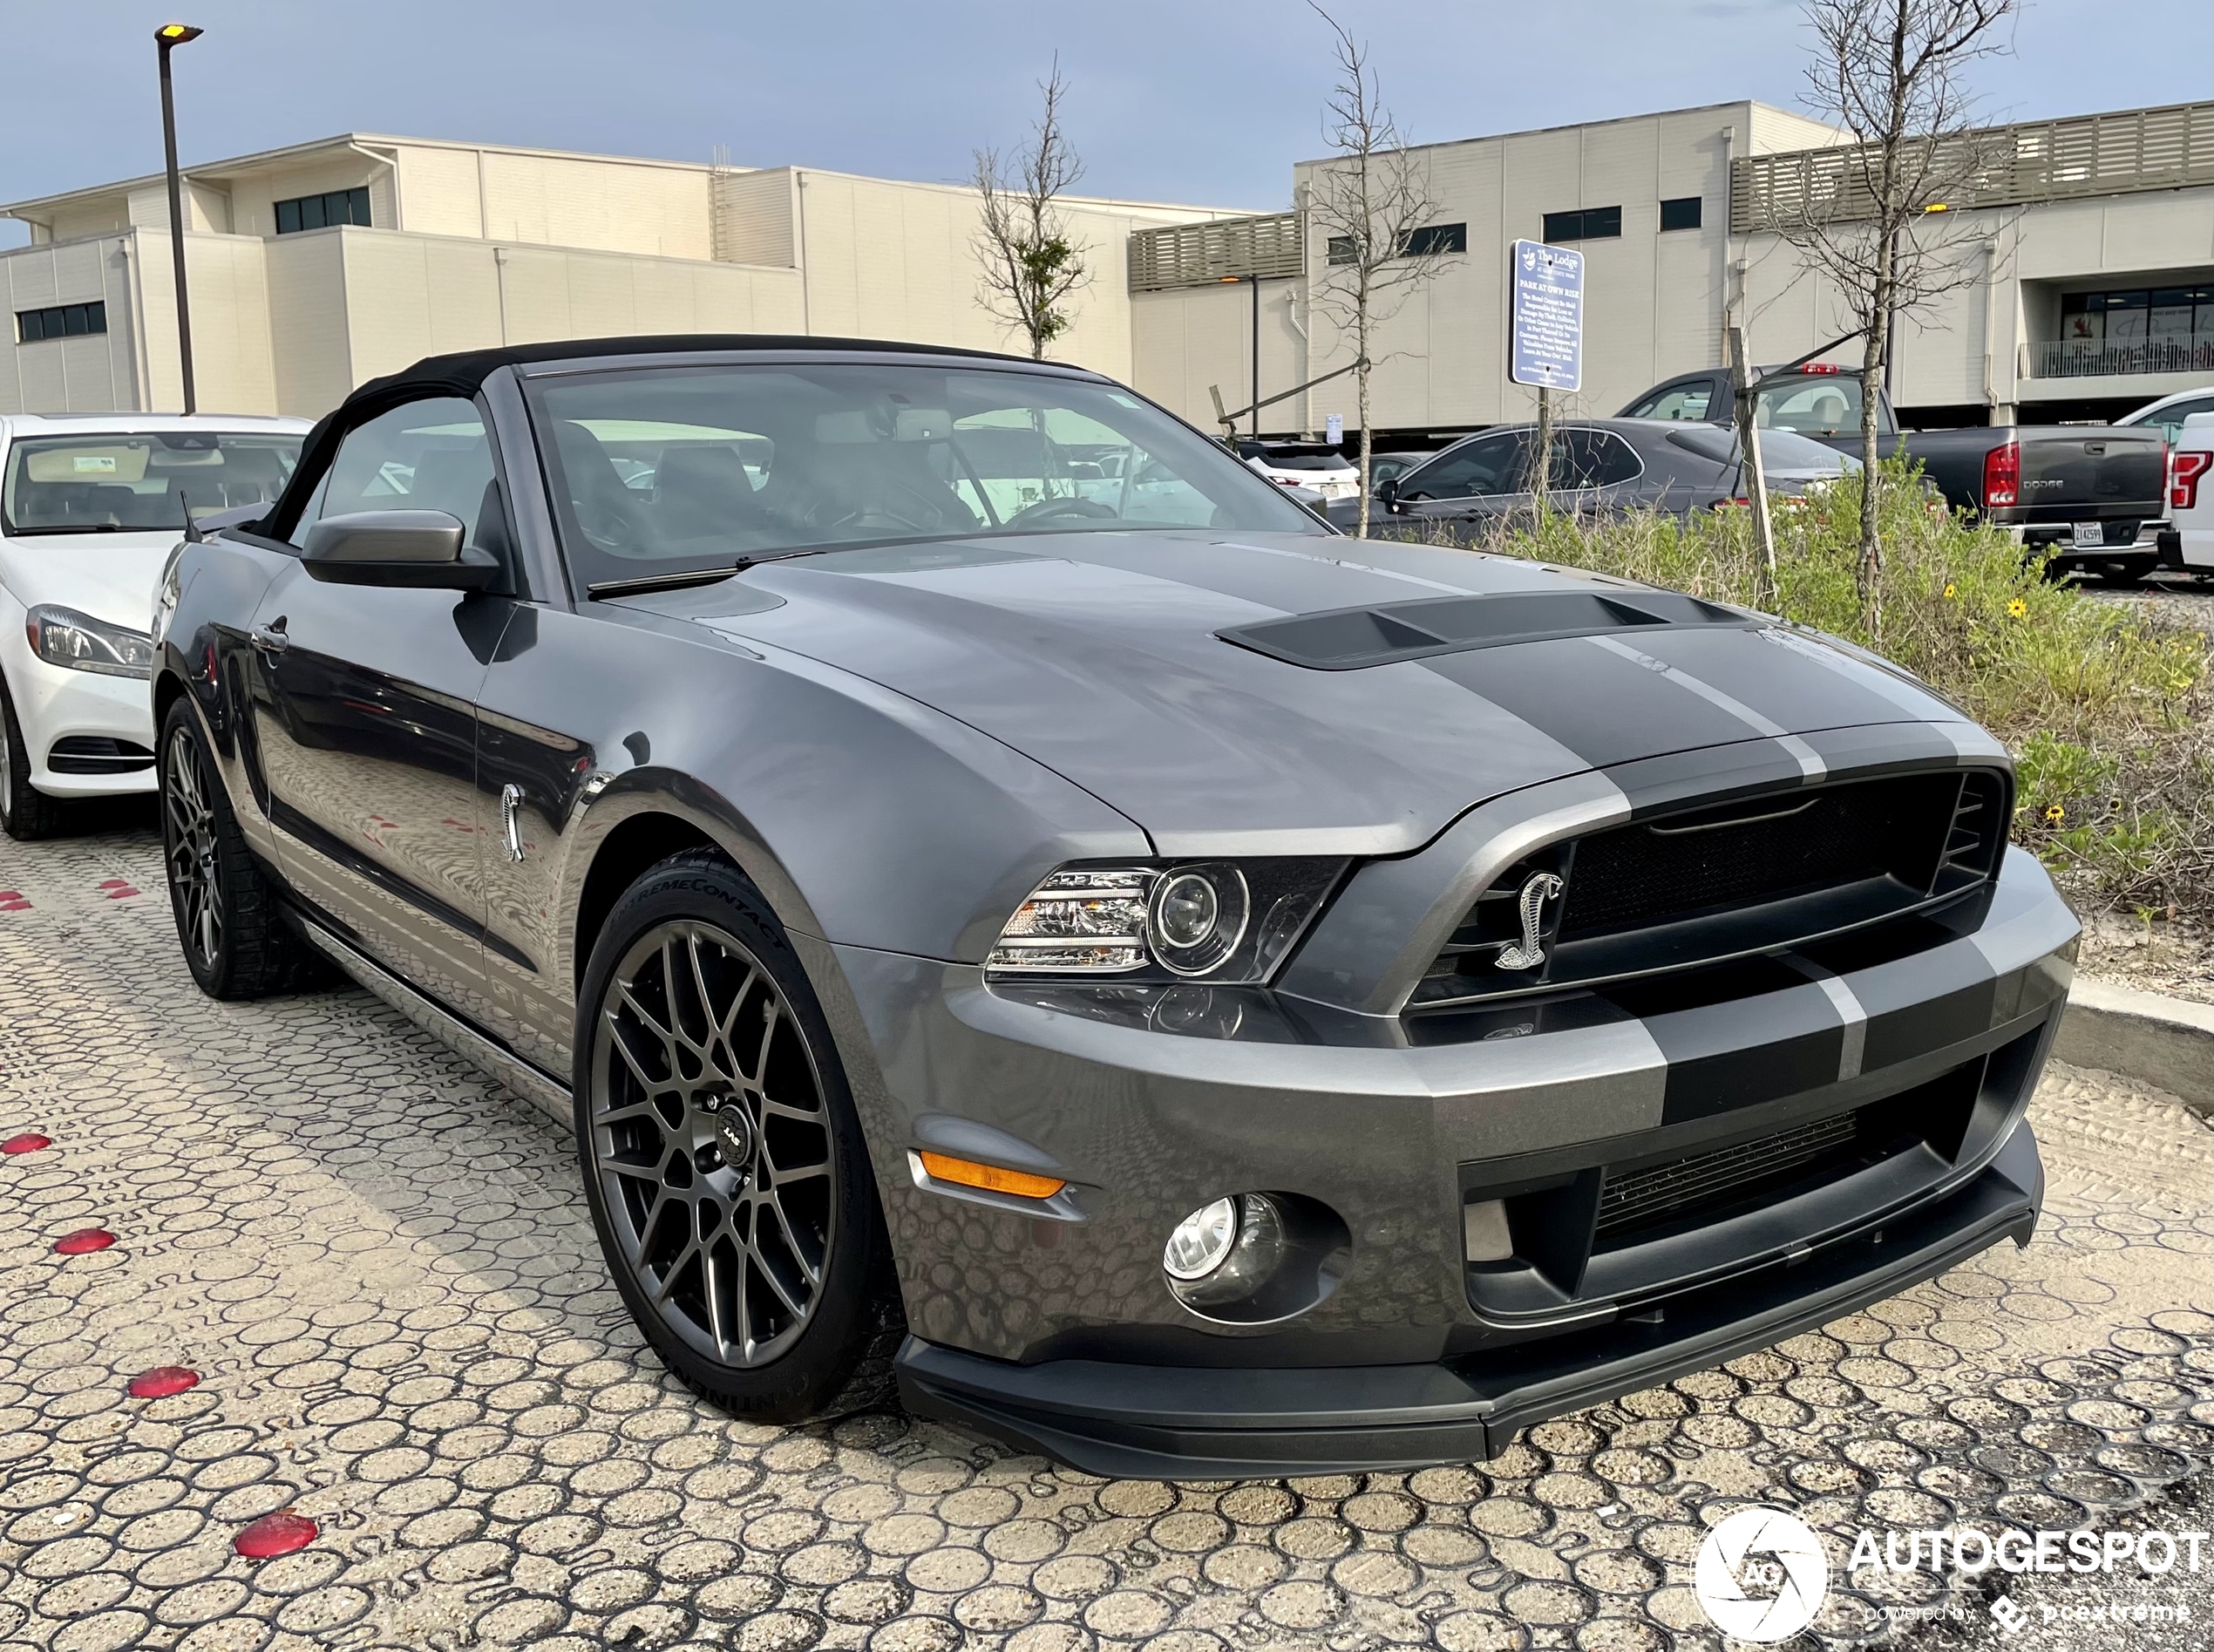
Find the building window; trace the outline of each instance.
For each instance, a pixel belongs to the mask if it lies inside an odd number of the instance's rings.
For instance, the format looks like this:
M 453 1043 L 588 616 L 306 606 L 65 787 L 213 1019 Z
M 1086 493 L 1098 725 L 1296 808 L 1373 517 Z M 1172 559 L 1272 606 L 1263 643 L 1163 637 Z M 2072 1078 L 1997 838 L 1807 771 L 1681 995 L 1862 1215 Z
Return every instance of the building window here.
M 1698 196 L 1663 200 L 1660 204 L 1660 228 L 1663 232 L 1700 228 L 1702 221 L 1702 198 Z
M 277 201 L 275 205 L 277 234 L 281 235 L 347 224 L 370 228 L 371 223 L 369 191 L 365 187 Z
M 19 344 L 66 337 L 105 334 L 107 326 L 104 301 L 21 311 L 16 314 Z
M 1621 207 L 1616 206 L 1547 214 L 1544 216 L 1544 241 L 1552 243 L 1603 238 L 1619 238 L 1621 234 Z
M 1354 237 L 1349 236 L 1333 236 L 1328 238 L 1327 248 L 1328 262 L 1332 267 L 1349 266 L 1356 262 Z
M 1467 249 L 1467 229 L 1464 222 L 1429 226 L 1416 229 L 1409 234 L 1404 249 L 1404 255 L 1419 256 L 1449 253 L 1465 253 Z

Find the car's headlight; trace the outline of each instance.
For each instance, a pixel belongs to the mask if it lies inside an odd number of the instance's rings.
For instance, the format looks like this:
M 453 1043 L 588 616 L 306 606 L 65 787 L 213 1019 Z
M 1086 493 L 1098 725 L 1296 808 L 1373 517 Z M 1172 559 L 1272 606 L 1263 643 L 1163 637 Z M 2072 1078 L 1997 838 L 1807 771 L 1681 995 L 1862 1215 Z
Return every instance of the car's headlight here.
M 1010 976 L 1154 975 L 1163 979 L 1201 977 L 1225 983 L 1264 981 L 1310 923 L 1348 864 L 1341 858 L 1272 858 L 1249 860 L 1063 867 L 1043 880 L 1009 920 L 987 961 L 988 973 Z
M 142 679 L 150 677 L 153 656 L 153 639 L 145 633 L 104 622 L 67 608 L 43 603 L 29 610 L 25 632 L 32 652 L 50 664 L 99 674 Z

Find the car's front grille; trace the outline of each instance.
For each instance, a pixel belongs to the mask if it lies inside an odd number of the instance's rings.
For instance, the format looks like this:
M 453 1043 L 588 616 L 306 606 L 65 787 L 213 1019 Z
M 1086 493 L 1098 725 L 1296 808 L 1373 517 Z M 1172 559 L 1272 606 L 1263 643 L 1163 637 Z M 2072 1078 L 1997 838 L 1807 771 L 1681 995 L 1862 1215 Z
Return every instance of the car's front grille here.
M 130 741 L 103 737 L 71 736 L 58 740 L 49 751 L 48 766 L 52 772 L 76 774 L 128 772 L 153 766 L 155 756 L 149 749 Z
M 1718 1206 L 1744 1199 L 1804 1173 L 1857 1140 L 1857 1114 L 1846 1112 L 1754 1140 L 1620 1174 L 1610 1172 L 1603 1182 L 1597 1220 L 1598 1240 L 1603 1246 L 1613 1235 L 1652 1226 L 1662 1220 L 1691 1219 Z
M 1600 833 L 1578 846 L 1559 933 L 1564 941 L 1890 874 L 1915 888 L 1929 883 L 1959 785 L 1953 775 L 1927 775 L 1762 799 L 1752 805 Z
M 1795 789 L 1701 808 L 1681 809 L 1555 844 L 1516 863 L 1480 895 L 1418 984 L 1409 1008 L 1416 1010 L 1546 989 L 1599 982 L 1787 948 L 1884 920 L 1965 892 L 1990 878 L 2003 845 L 2007 782 L 2000 771 L 1945 769 Z M 1528 963 L 1531 922 L 1539 962 Z

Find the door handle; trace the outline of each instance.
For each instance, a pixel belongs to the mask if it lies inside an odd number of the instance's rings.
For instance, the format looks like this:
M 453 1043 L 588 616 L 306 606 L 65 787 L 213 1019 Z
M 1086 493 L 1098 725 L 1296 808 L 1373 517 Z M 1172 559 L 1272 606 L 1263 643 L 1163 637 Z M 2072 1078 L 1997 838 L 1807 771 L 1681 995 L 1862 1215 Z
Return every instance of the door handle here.
M 290 640 L 285 630 L 285 619 L 282 615 L 269 625 L 255 628 L 250 634 L 250 640 L 254 647 L 265 654 L 273 655 L 282 653 L 290 646 Z
M 520 828 L 519 812 L 523 794 L 520 787 L 511 783 L 503 785 L 499 799 L 499 818 L 506 857 L 511 862 L 520 863 L 526 857 Z

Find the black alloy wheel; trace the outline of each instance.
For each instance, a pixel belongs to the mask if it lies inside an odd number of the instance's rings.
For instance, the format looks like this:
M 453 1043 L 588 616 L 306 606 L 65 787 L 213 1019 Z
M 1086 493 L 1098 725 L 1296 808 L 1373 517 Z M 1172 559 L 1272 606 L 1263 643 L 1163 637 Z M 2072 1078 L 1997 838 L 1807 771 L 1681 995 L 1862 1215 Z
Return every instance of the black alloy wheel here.
M 217 999 L 241 1000 L 319 984 L 329 976 L 329 968 L 284 921 L 274 884 L 246 844 L 190 703 L 181 696 L 169 707 L 158 738 L 158 774 L 166 875 L 181 948 L 188 969 L 202 991 Z
M 221 873 L 209 779 L 200 758 L 195 730 L 180 724 L 171 730 L 162 790 L 165 861 L 181 942 L 197 978 L 216 969 L 221 962 L 223 936 Z
M 745 1414 L 784 1421 L 859 1409 L 884 1399 L 900 1319 L 865 1147 L 823 1016 L 781 929 L 750 884 L 718 858 L 691 854 L 656 866 L 618 902 L 600 940 L 581 1003 L 576 1120 L 589 1200 L 608 1261 L 631 1311 L 666 1363 L 706 1398 Z
M 54 836 L 62 827 L 65 806 L 37 791 L 31 783 L 32 760 L 4 683 L 0 683 L 0 826 L 10 839 L 30 842 Z

